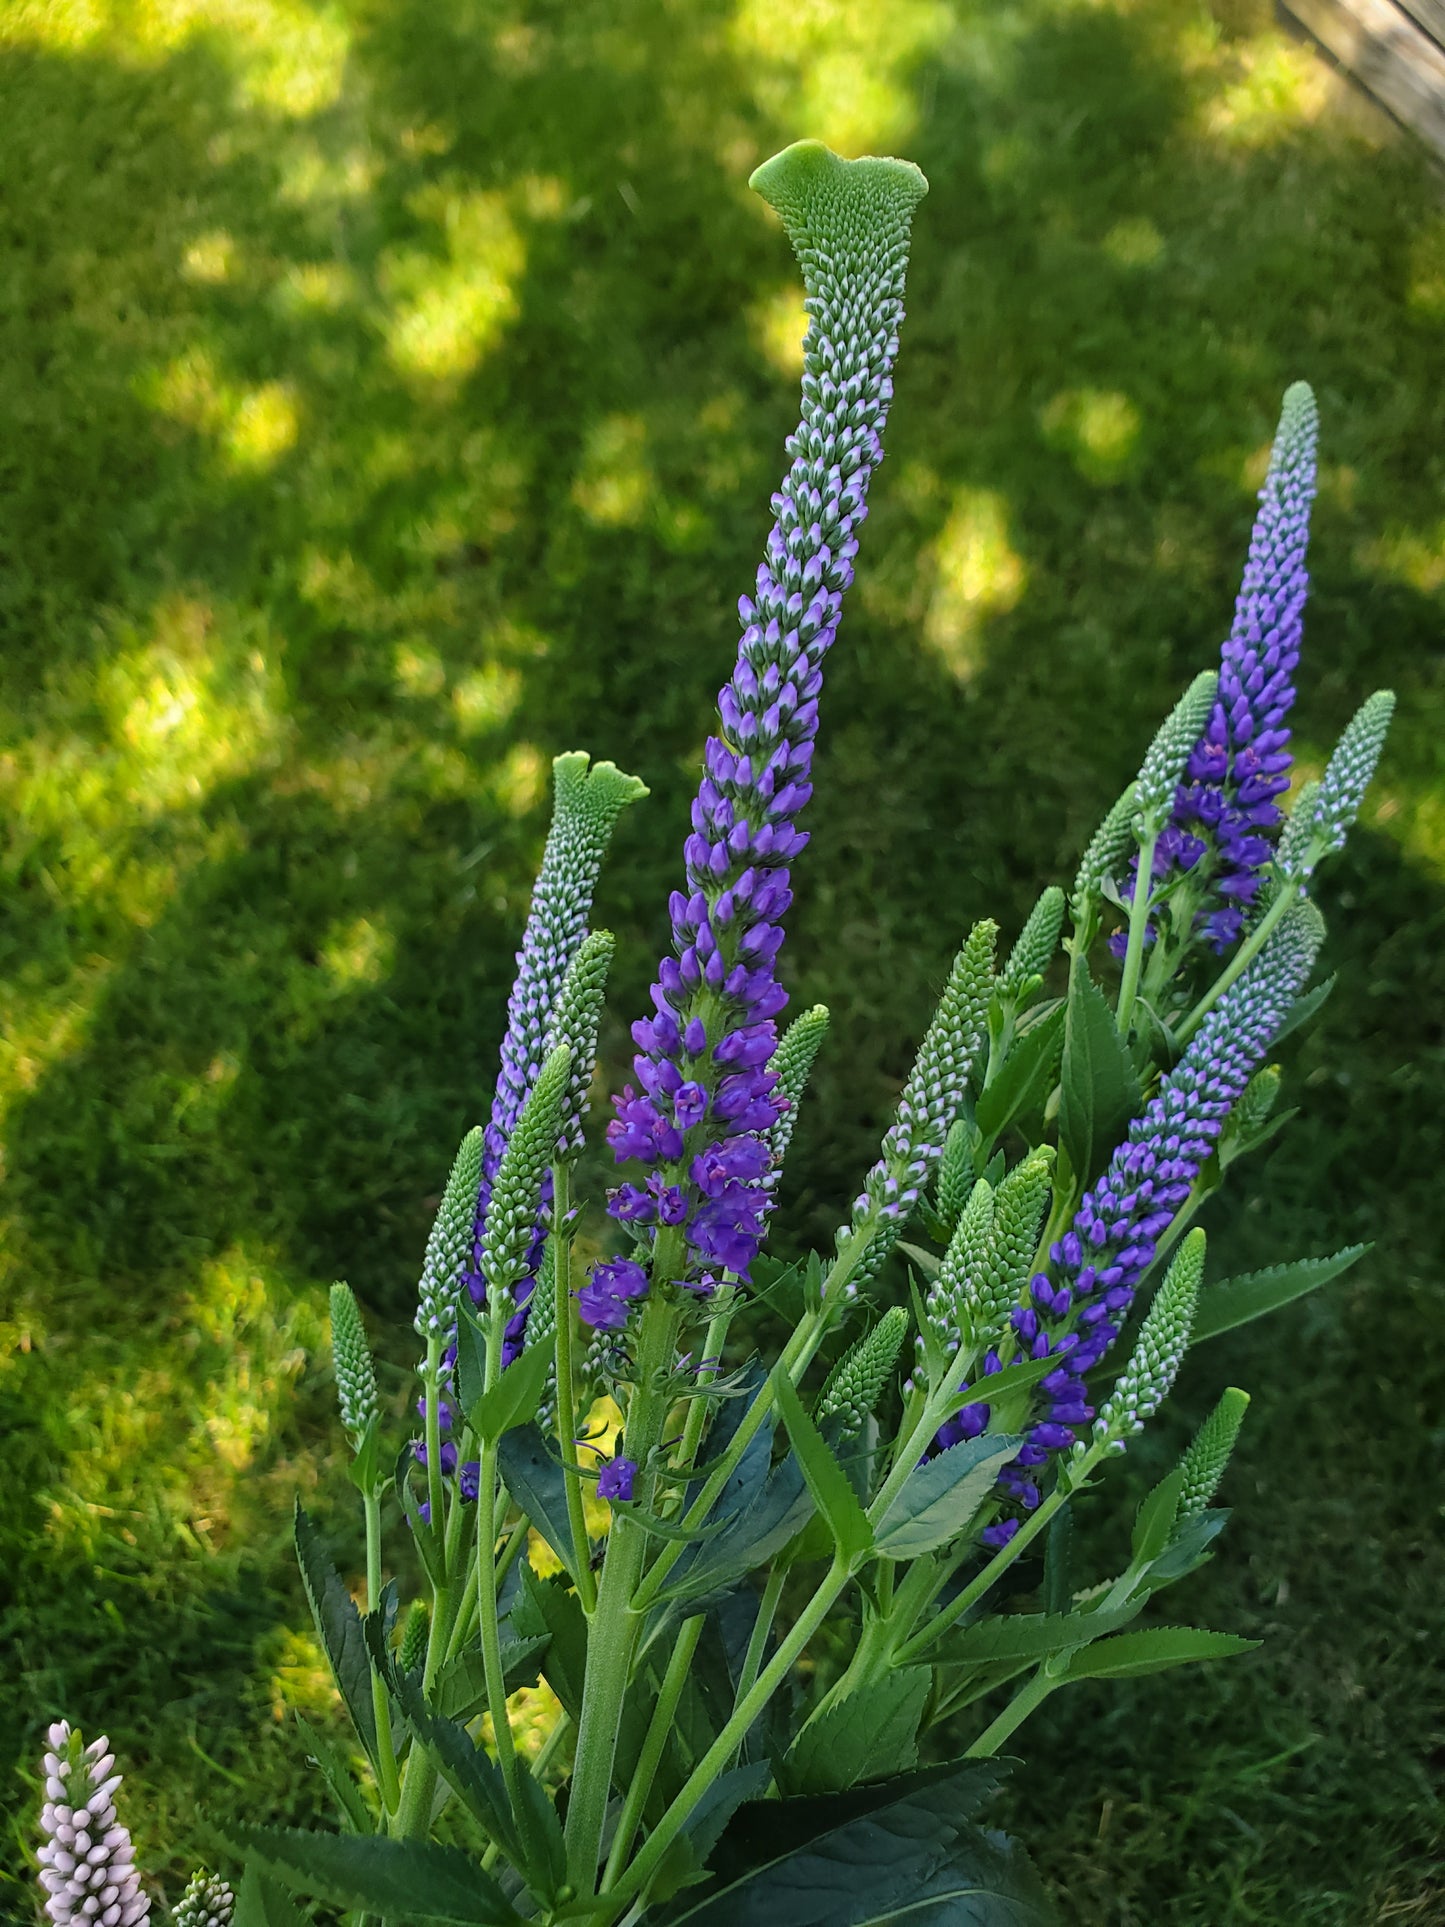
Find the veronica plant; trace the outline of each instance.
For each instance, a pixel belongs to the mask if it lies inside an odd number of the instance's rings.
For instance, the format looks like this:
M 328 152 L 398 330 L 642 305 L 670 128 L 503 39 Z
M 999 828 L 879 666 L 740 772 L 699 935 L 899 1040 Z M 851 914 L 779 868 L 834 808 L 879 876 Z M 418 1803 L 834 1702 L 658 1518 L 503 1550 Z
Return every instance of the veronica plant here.
M 241 1870 L 236 1927 L 296 1922 L 288 1889 L 371 1922 L 695 1923 L 1045 1922 L 1053 1915 L 1021 1849 L 974 1820 L 1002 1773 L 997 1754 L 1041 1701 L 1070 1684 L 1241 1653 L 1249 1641 L 1159 1620 L 1154 1599 L 1206 1560 L 1226 1515 L 1213 1507 L 1248 1400 L 1227 1389 L 1181 1461 L 1140 1505 L 1122 1572 L 1077 1570 L 1072 1529 L 1167 1395 L 1191 1345 L 1284 1303 L 1353 1263 L 1361 1248 L 1211 1283 L 1199 1213 L 1231 1169 L 1278 1129 L 1276 1045 L 1322 1001 L 1307 985 L 1325 930 L 1309 889 L 1357 814 L 1390 718 L 1387 693 L 1366 702 L 1318 782 L 1284 815 L 1317 418 L 1307 388 L 1288 391 L 1236 615 L 1218 667 L 1200 667 L 1087 848 L 1071 891 L 1049 884 L 1001 962 L 992 921 L 964 930 L 937 1010 L 834 1249 L 789 1265 L 763 1254 L 783 1163 L 828 1020 L 820 1006 L 780 1028 L 788 998 L 778 971 L 795 866 L 804 856 L 823 688 L 883 447 L 919 170 L 896 160 L 844 161 L 806 141 L 759 168 L 752 184 L 779 213 L 802 266 L 809 316 L 800 415 L 698 788 L 664 956 L 604 1136 L 619 1169 L 603 1213 L 583 1224 L 573 1195 L 613 939 L 589 928 L 592 892 L 613 823 L 642 783 L 576 752 L 557 759 L 555 816 L 527 924 L 489 1118 L 463 1136 L 421 1265 L 416 1439 L 400 1436 L 377 1390 L 359 1307 L 343 1285 L 331 1297 L 337 1389 L 366 1521 L 366 1577 L 357 1600 L 298 1508 L 302 1574 L 358 1750 L 307 1730 L 341 1830 L 219 1827 Z M 145 1917 L 101 1760 L 55 1729 L 43 1878 L 54 1919 Z M 785 1342 L 760 1359 L 733 1329 L 755 1299 L 787 1312 Z M 231 1889 L 199 1875 L 174 1918 L 230 1920 Z M 524 1742 L 515 1695 L 544 1683 L 554 1717 Z

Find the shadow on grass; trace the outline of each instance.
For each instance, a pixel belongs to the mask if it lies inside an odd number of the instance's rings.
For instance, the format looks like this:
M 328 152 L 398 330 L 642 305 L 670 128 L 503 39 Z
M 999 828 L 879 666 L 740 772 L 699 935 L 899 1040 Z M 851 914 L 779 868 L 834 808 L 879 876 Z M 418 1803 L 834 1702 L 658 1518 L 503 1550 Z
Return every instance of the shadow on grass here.
M 19 36 L 0 64 L 0 179 L 7 180 L 0 341 L 18 376 L 0 397 L 0 666 L 15 835 L 5 858 L 7 1409 L 14 1417 L 1 1522 L 18 1667 L 0 1694 L 17 1755 L 62 1707 L 144 1759 L 152 1860 L 195 1850 L 184 1788 L 306 1812 L 315 1803 L 280 1741 L 251 1757 L 272 1706 L 316 1700 L 277 1524 L 294 1485 L 338 1490 L 317 1353 L 324 1284 L 348 1275 L 403 1364 L 411 1280 L 454 1142 L 485 1106 L 554 753 L 577 742 L 643 773 L 654 796 L 621 830 L 598 910 L 622 942 L 606 1059 L 615 1073 L 659 941 L 698 750 L 788 427 L 797 295 L 782 239 L 742 186 L 752 164 L 814 123 L 816 50 L 748 7 L 377 5 L 247 38 L 226 10 L 169 41 L 122 11 L 94 43 L 63 49 Z M 890 447 L 827 700 L 816 819 L 790 946 L 797 998 L 831 1005 L 836 1026 L 791 1175 L 795 1234 L 825 1240 L 869 1153 L 960 930 L 986 912 L 1014 930 L 1043 880 L 1064 877 L 1163 709 L 1224 631 L 1278 393 L 1300 374 L 1320 393 L 1326 441 L 1300 743 L 1316 762 L 1366 688 L 1391 682 L 1403 699 L 1381 816 L 1328 886 L 1341 988 L 1292 1070 L 1307 1115 L 1251 1183 L 1226 1252 L 1240 1266 L 1375 1235 L 1381 1255 L 1332 1299 L 1230 1349 L 1228 1368 L 1260 1393 L 1238 1480 L 1243 1519 L 1200 1598 L 1222 1624 L 1271 1634 L 1252 1668 L 1078 1701 L 1028 1739 L 1027 1833 L 1084 1920 L 1350 1922 L 1423 1891 L 1431 1827 L 1419 1646 L 1440 1559 L 1417 1539 L 1418 1443 L 1440 1401 L 1431 1208 L 1440 1147 L 1439 508 L 1445 229 L 1422 168 L 1323 99 L 1316 70 L 1251 15 L 1223 23 L 1163 0 L 1129 9 L 902 7 L 899 53 L 855 47 L 836 85 L 887 84 L 897 143 L 927 171 Z M 1182 1389 L 1196 1415 L 1222 1378 L 1224 1347 Z M 1368 1848 L 1340 1815 L 1369 1786 Z M 187 1751 L 188 1725 L 246 1793 Z M 845 52 L 862 27 L 816 9 Z

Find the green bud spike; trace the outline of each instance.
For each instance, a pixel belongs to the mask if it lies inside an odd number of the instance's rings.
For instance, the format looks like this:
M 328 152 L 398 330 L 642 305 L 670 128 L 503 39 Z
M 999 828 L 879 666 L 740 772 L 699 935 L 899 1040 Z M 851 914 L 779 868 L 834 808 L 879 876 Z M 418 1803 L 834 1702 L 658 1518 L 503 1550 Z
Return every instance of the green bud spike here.
M 1039 1146 L 1009 1172 L 995 1192 L 993 1223 L 990 1232 L 986 1275 L 981 1284 L 981 1295 L 992 1323 L 1005 1321 L 1033 1272 L 1039 1232 L 1051 1189 L 1055 1154 L 1053 1146 Z
M 235 1896 L 227 1881 L 202 1869 L 194 1873 L 172 1915 L 173 1927 L 230 1927 L 235 1910 Z
M 526 1274 L 530 1247 L 540 1208 L 544 1181 L 555 1154 L 562 1103 L 571 1073 L 571 1054 L 567 1044 L 558 1044 L 549 1054 L 528 1097 L 499 1165 L 488 1210 L 484 1245 L 488 1311 L 508 1319 L 515 1310 L 511 1289 Z
M 463 1139 L 453 1163 L 442 1200 L 429 1235 L 419 1286 L 415 1328 L 420 1337 L 449 1343 L 454 1330 L 462 1270 L 472 1256 L 475 1214 L 480 1186 L 484 1144 L 482 1128 L 474 1127 Z
M 841 1418 L 844 1436 L 859 1431 L 877 1403 L 896 1365 L 907 1330 L 907 1315 L 901 1307 L 895 1305 L 838 1361 L 826 1383 L 817 1414 L 819 1422 L 832 1417 Z
M 1370 696 L 1347 725 L 1310 802 L 1307 842 L 1302 850 L 1288 837 L 1289 849 L 1281 848 L 1281 867 L 1287 853 L 1296 868 L 1286 872 L 1293 880 L 1307 878 L 1320 859 L 1341 850 L 1355 821 L 1382 752 L 1397 701 L 1392 691 L 1382 689 Z
M 1081 919 L 1092 904 L 1100 898 L 1106 885 L 1122 877 L 1136 841 L 1133 825 L 1137 809 L 1137 784 L 1131 784 L 1110 809 L 1086 849 L 1073 885 L 1072 902 L 1076 920 Z
M 398 1652 L 398 1666 L 404 1675 L 414 1672 L 424 1661 L 431 1618 L 426 1604 L 421 1598 L 412 1601 L 404 1624 Z
M 615 950 L 615 937 L 609 931 L 592 931 L 583 941 L 568 968 L 554 1011 L 546 1049 L 565 1044 L 571 1053 L 571 1070 L 561 1106 L 561 1126 L 558 1136 L 558 1155 L 565 1156 L 580 1151 L 584 1143 L 583 1120 L 587 1113 L 590 1088 L 595 1067 L 598 1033 L 609 971 Z
M 913 212 L 928 190 L 922 171 L 907 161 L 873 157 L 845 161 L 815 139 L 796 142 L 754 170 L 748 185 L 779 213 L 801 267 L 810 303 L 834 303 L 841 288 L 850 284 L 864 295 L 867 309 L 856 317 L 861 325 L 872 322 L 882 280 L 886 297 L 895 278 L 900 296 Z M 821 373 L 833 344 L 820 340 L 815 320 L 805 343 L 805 366 L 811 375 Z
M 937 1206 L 938 1214 L 950 1233 L 956 1228 L 969 1197 L 975 1178 L 972 1143 L 973 1135 L 967 1123 L 959 1118 L 952 1126 L 945 1141 L 937 1182 Z
M 914 1204 L 941 1157 L 943 1145 L 962 1106 L 971 1069 L 986 1034 L 987 1014 L 994 983 L 993 959 L 998 926 L 990 919 L 976 924 L 956 956 L 947 985 L 904 1088 L 894 1122 L 883 1140 L 882 1156 L 865 1181 L 865 1192 L 855 1205 L 851 1229 L 859 1229 L 871 1216 L 877 1225 L 869 1247 L 847 1286 L 850 1298 L 876 1277 L 903 1231 Z
M 523 1339 L 523 1350 L 530 1350 L 538 1344 L 550 1344 L 556 1332 L 556 1249 L 554 1239 L 549 1237 L 546 1243 L 533 1292 L 528 1302 L 530 1307 Z
M 1218 673 L 1202 671 L 1190 684 L 1155 735 L 1140 770 L 1135 787 L 1135 814 L 1147 830 L 1156 834 L 1166 826 L 1173 809 L 1177 787 L 1190 754 L 1208 722 L 1217 695 Z
M 1043 975 L 1058 949 L 1065 907 L 1064 892 L 1057 886 L 1049 886 L 1041 895 L 1030 914 L 998 980 L 998 993 L 1004 1000 L 1016 1000 L 1030 981 Z
M 1288 387 L 1282 399 L 1281 412 L 1271 452 L 1269 468 L 1273 471 L 1290 465 L 1302 454 L 1311 454 L 1318 435 L 1318 410 L 1313 392 L 1308 382 L 1298 381 Z
M 347 1283 L 335 1283 L 330 1290 L 331 1333 L 335 1373 L 342 1424 L 356 1446 L 378 1418 L 378 1401 L 373 1365 L 356 1299 Z
M 1153 1416 L 1171 1388 L 1188 1346 L 1203 1273 L 1206 1244 L 1204 1231 L 1195 1228 L 1183 1240 L 1145 1318 L 1132 1355 L 1094 1421 L 1095 1439 L 1108 1441 L 1111 1449 L 1123 1451 L 1125 1438 L 1142 1430 L 1145 1421 Z M 1081 1440 L 1074 1448 L 1075 1456 L 1082 1456 L 1085 1448 Z
M 1321 787 L 1319 781 L 1311 780 L 1301 787 L 1281 834 L 1276 852 L 1277 870 L 1286 878 L 1303 879 L 1312 871 L 1319 856 L 1314 847 L 1314 811 Z
M 930 1324 L 949 1353 L 967 1337 L 973 1342 L 977 1303 L 972 1281 L 986 1273 L 995 1208 L 994 1190 L 982 1177 L 973 1186 L 953 1232 L 938 1274 L 928 1292 L 924 1307 Z
M 1244 1391 L 1231 1387 L 1226 1390 L 1199 1429 L 1179 1464 L 1183 1475 L 1177 1519 L 1179 1526 L 1199 1516 L 1208 1508 L 1222 1479 L 1235 1446 L 1250 1400 Z
M 1250 1081 L 1238 1102 L 1232 1121 L 1235 1135 L 1241 1138 L 1251 1136 L 1264 1124 L 1274 1107 L 1281 1089 L 1282 1073 L 1277 1065 L 1263 1067 Z
M 768 1065 L 769 1070 L 778 1075 L 778 1093 L 787 1100 L 787 1106 L 771 1129 L 769 1141 L 775 1171 L 781 1166 L 791 1142 L 800 1102 L 814 1063 L 827 1033 L 830 1017 L 828 1009 L 820 1003 L 800 1014 L 785 1031 Z

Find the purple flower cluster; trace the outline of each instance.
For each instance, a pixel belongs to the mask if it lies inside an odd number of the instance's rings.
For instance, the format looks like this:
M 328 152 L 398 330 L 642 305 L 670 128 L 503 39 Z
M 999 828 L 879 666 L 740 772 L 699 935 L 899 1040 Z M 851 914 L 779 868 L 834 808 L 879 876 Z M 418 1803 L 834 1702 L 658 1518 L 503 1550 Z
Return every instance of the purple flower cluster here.
M 796 822 L 809 799 L 824 657 L 836 637 L 843 595 L 851 581 L 870 477 L 880 458 L 902 307 L 908 224 L 922 178 L 886 162 L 843 163 L 830 156 L 796 199 L 772 194 L 764 178 L 753 183 L 781 209 L 803 266 L 812 321 L 805 347 L 802 420 L 787 444 L 791 467 L 772 503 L 775 519 L 753 593 L 738 603 L 742 629 L 736 668 L 719 697 L 721 732 L 710 738 L 686 847 L 686 887 L 670 897 L 674 955 L 662 959 L 651 994 L 655 1013 L 633 1025 L 635 1080 L 618 1095 L 607 1135 L 616 1160 L 652 1167 L 644 1180 L 624 1183 L 609 1196 L 611 1215 L 651 1236 L 661 1225 L 681 1228 L 687 1252 L 681 1283 L 703 1288 L 717 1269 L 745 1276 L 763 1238 L 772 1155 L 768 1138 L 785 1106 L 771 1062 L 786 995 L 774 972 L 792 894 L 790 866 L 809 840 Z M 642 1266 L 627 1260 L 600 1265 L 580 1295 L 582 1317 L 593 1326 L 616 1330 L 647 1285 Z
M 1223 899 L 1201 915 L 1201 932 L 1217 953 L 1231 946 L 1241 934 L 1247 910 L 1256 899 L 1282 814 L 1276 799 L 1288 788 L 1291 759 L 1286 718 L 1295 700 L 1294 674 L 1299 658 L 1308 581 L 1306 561 L 1311 506 L 1316 490 L 1317 410 L 1309 386 L 1297 382 L 1286 393 L 1230 635 L 1222 648 L 1218 701 L 1206 730 L 1189 759 L 1172 823 L 1156 853 L 1155 876 L 1192 869 L 1212 846 L 1211 896 Z
M 612 1502 L 625 1503 L 632 1500 L 638 1467 L 635 1461 L 619 1456 L 609 1461 L 600 1471 L 597 1483 L 598 1497 Z
M 104 1736 L 85 1747 L 67 1722 L 58 1722 L 48 1729 L 49 1748 L 44 1755 L 45 1798 L 40 1817 L 46 1842 L 39 1848 L 40 1882 L 47 1896 L 45 1911 L 57 1927 L 137 1927 L 150 1918 L 150 1901 L 139 1886 L 130 1834 L 118 1820 L 113 1796 L 122 1781 Z
M 1069 1229 L 1049 1251 L 1052 1272 L 1037 1272 L 1012 1318 L 1018 1357 L 1059 1361 L 1038 1386 L 1046 1404 L 999 1482 L 1004 1495 L 1027 1513 L 1040 1503 L 1036 1474 L 1053 1453 L 1073 1446 L 1076 1429 L 1094 1417 L 1083 1381 L 1117 1338 L 1141 1278 L 1155 1259 L 1158 1241 L 1188 1198 L 1202 1166 L 1308 976 L 1319 941 L 1318 914 L 1307 904 L 1290 913 L 1262 953 L 1204 1020 L 1177 1066 L 1166 1076 L 1096 1184 L 1087 1192 Z M 988 1404 L 975 1396 L 936 1436 L 940 1449 L 983 1434 L 992 1413 Z M 1019 1527 L 1015 1516 L 986 1527 L 982 1537 L 990 1545 L 1005 1545 Z M 988 1352 L 979 1381 L 962 1394 L 986 1392 L 986 1378 L 1002 1368 L 997 1350 Z

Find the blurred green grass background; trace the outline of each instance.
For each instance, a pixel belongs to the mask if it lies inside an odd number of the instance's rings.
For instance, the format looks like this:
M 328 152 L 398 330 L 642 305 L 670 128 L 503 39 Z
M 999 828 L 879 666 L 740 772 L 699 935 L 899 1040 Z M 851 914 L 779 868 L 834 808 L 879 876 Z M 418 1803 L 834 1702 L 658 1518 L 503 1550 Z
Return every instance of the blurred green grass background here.
M 1009 1812 L 1078 1923 L 1151 1927 L 1443 1921 L 1440 1468 L 1445 1355 L 1437 1260 L 1442 1088 L 1445 215 L 1437 176 L 1254 0 L 888 0 L 354 0 L 11 0 L 0 19 L 0 683 L 3 1275 L 0 1279 L 0 1916 L 34 1917 L 26 1858 L 40 1729 L 61 1712 L 113 1738 L 143 1859 L 178 1893 L 207 1809 L 306 1816 L 322 1806 L 283 1714 L 328 1703 L 286 1542 L 298 1489 L 356 1559 L 324 1368 L 324 1287 L 348 1276 L 380 1336 L 400 1426 L 412 1284 L 449 1155 L 485 1104 L 556 751 L 579 744 L 644 773 L 654 796 L 622 825 L 598 909 L 622 943 L 606 1060 L 615 1073 L 658 946 L 712 694 L 726 669 L 794 406 L 800 296 L 781 232 L 744 185 L 753 164 L 798 135 L 915 158 L 927 171 L 889 448 L 829 689 L 813 827 L 786 964 L 797 998 L 829 1003 L 836 1026 L 798 1142 L 789 1236 L 826 1238 L 870 1151 L 961 929 L 988 912 L 1013 933 L 1042 881 L 1063 880 L 1164 708 L 1225 632 L 1279 394 L 1297 376 L 1318 390 L 1325 442 L 1297 745 L 1311 768 L 1369 687 L 1394 684 L 1402 713 L 1364 824 L 1324 890 L 1339 989 L 1289 1067 L 1302 1118 L 1237 1187 L 1215 1273 L 1372 1237 L 1375 1253 L 1330 1293 L 1196 1355 L 1135 1476 L 1149 1473 L 1228 1379 L 1254 1390 L 1224 1550 L 1176 1609 L 1264 1641 L 1244 1664 L 1074 1692 L 1027 1729 Z

